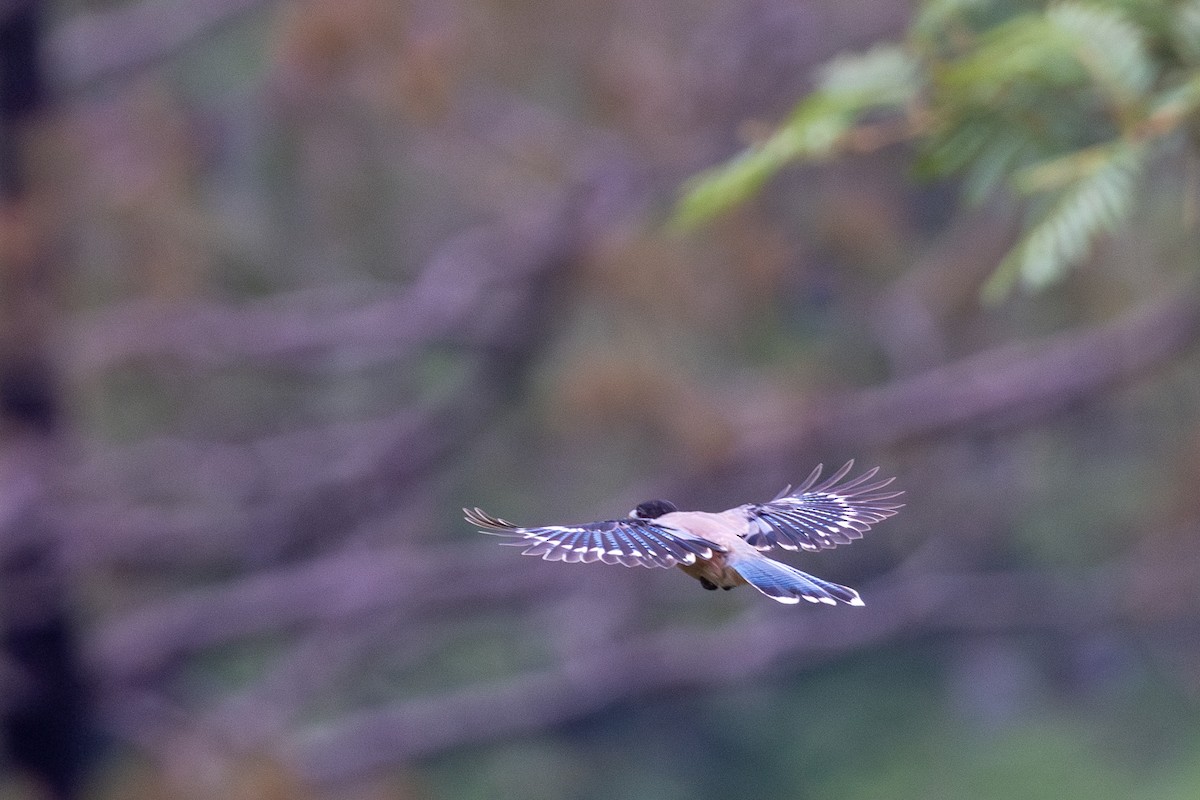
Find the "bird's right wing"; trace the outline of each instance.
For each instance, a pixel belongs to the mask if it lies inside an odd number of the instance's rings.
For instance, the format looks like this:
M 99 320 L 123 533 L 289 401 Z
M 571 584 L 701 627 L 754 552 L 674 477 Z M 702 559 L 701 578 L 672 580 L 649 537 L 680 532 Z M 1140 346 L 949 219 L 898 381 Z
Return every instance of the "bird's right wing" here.
M 790 550 L 814 550 L 834 548 L 860 538 L 872 525 L 896 514 L 903 504 L 890 502 L 904 493 L 897 491 L 883 491 L 894 479 L 873 480 L 879 471 L 876 467 L 851 480 L 839 483 L 849 474 L 854 462 L 850 461 L 826 480 L 817 485 L 822 469 L 819 465 L 800 486 L 794 489 L 788 487 L 769 503 L 743 505 L 736 510 L 745 514 L 748 533 L 744 537 L 749 544 L 762 551 L 777 546 Z
M 485 533 L 515 538 L 502 544 L 525 547 L 522 554 L 540 556 L 547 561 L 592 562 L 666 568 L 679 564 L 690 565 L 698 559 L 709 559 L 726 548 L 705 539 L 680 536 L 678 532 L 656 524 L 652 521 L 633 518 L 592 522 L 574 525 L 560 525 L 525 528 L 491 515 L 479 508 L 463 508 L 465 519 Z

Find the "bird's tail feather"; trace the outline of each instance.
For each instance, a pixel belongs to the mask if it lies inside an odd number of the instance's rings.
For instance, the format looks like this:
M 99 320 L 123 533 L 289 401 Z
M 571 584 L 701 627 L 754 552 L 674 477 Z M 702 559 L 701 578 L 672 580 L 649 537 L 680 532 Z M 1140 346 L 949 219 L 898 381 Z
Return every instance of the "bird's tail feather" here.
M 794 604 L 803 599 L 810 602 L 834 605 L 838 602 L 859 606 L 864 605 L 858 593 L 851 588 L 826 581 L 769 558 L 759 556 L 738 558 L 730 561 L 730 565 L 751 585 L 765 595 L 781 603 Z

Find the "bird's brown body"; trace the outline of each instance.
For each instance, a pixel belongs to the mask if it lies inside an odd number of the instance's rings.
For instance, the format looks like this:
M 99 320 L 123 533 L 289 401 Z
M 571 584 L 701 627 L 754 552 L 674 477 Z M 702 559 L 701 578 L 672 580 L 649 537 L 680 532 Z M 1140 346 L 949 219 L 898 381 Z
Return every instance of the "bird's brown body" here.
M 730 531 L 743 531 L 746 527 L 744 515 L 732 510 L 717 513 L 705 512 L 674 512 L 666 514 L 656 520 L 662 526 L 680 530 L 687 534 L 697 536 L 722 546 L 725 551 L 714 551 L 710 559 L 698 558 L 694 563 L 677 565 L 684 573 L 698 580 L 706 587 L 729 589 L 748 583 L 728 562 L 728 555 L 741 552 L 758 553 L 740 536 Z

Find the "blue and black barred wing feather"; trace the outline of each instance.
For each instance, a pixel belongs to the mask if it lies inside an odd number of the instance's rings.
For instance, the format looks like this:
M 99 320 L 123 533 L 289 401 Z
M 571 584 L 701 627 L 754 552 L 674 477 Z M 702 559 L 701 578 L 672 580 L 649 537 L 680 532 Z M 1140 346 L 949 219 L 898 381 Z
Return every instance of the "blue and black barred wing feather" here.
M 894 515 L 903 506 L 890 501 L 904 493 L 899 491 L 883 491 L 894 479 L 873 480 L 878 472 L 878 466 L 840 485 L 855 463 L 851 461 L 818 485 L 822 467 L 818 466 L 801 485 L 794 489 L 788 487 L 769 503 L 741 505 L 748 518 L 748 533 L 743 538 L 756 549 L 765 550 L 777 546 L 790 550 L 802 549 L 811 551 L 834 548 L 860 538 L 874 524 Z
M 539 556 L 548 561 L 591 562 L 665 568 L 680 564 L 689 565 L 700 559 L 708 559 L 725 548 L 705 539 L 680 536 L 678 532 L 655 524 L 651 521 L 631 518 L 569 525 L 524 528 L 491 515 L 478 508 L 464 508 L 465 519 L 485 533 L 515 538 L 502 544 L 524 547 L 523 554 Z

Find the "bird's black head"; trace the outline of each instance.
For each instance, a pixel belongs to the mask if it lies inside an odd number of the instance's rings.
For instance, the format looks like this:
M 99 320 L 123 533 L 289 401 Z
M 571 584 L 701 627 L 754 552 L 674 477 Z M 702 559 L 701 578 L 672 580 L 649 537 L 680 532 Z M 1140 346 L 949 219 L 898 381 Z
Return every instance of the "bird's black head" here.
M 678 511 L 677 507 L 669 501 L 663 500 L 652 500 L 641 503 L 630 513 L 630 517 L 640 519 L 655 519 L 669 513 Z

